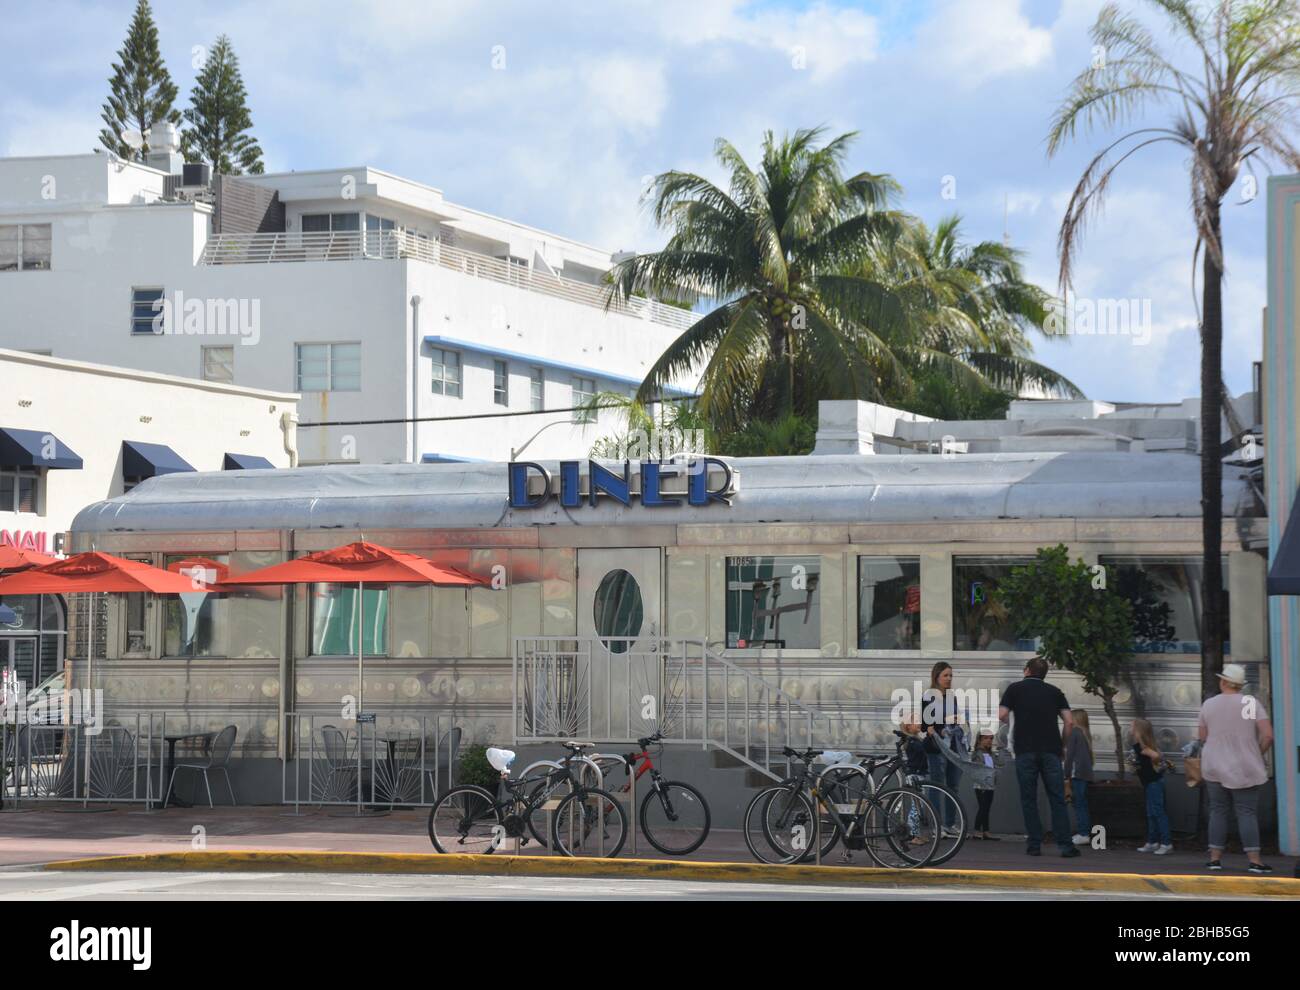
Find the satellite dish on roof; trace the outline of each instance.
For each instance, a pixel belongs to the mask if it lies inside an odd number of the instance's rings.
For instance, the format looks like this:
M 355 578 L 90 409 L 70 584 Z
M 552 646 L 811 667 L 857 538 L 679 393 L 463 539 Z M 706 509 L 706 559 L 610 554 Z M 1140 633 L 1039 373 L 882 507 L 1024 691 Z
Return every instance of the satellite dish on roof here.
M 123 142 L 134 151 L 139 151 L 145 146 L 145 137 L 141 131 L 134 129 L 122 131 L 120 137 Z

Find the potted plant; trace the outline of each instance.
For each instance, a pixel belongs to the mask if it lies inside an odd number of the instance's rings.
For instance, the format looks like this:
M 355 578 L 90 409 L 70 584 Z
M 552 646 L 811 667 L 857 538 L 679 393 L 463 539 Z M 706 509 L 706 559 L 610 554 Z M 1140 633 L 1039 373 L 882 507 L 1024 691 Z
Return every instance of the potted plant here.
M 1105 572 L 1079 560 L 1072 564 L 1065 545 L 1039 549 L 1033 562 L 1014 569 L 995 591 L 996 597 L 1005 604 L 1019 636 L 1038 638 L 1038 654 L 1053 667 L 1070 671 L 1082 678 L 1084 691 L 1098 698 L 1113 727 L 1118 780 L 1098 782 L 1089 789 L 1089 804 L 1094 820 L 1104 823 L 1110 836 L 1145 835 L 1144 805 L 1136 783 L 1127 780 L 1124 739 L 1114 701 L 1124 669 L 1131 656 L 1134 633 L 1134 615 L 1129 600 L 1107 587 Z
M 458 784 L 482 787 L 495 797 L 497 795 L 500 782 L 500 773 L 492 767 L 486 756 L 486 747 L 476 744 L 465 747 L 461 752 L 457 777 Z

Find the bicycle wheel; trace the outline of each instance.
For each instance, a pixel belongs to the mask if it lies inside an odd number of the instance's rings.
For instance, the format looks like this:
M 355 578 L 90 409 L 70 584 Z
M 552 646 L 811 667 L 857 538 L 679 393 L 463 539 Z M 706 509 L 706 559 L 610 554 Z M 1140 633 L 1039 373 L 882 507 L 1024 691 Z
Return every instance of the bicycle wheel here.
M 660 781 L 657 786 L 653 785 L 640 805 L 639 816 L 642 831 L 649 843 L 657 850 L 668 855 L 686 855 L 696 850 L 707 838 L 711 822 L 710 809 L 703 795 L 694 786 L 678 781 Z
M 938 813 L 919 791 L 901 788 L 876 795 L 866 813 L 862 824 L 866 850 L 878 866 L 894 869 L 909 869 L 927 865 L 934 855 L 941 837 Z
M 957 834 L 949 836 L 942 833 L 934 855 L 927 865 L 935 866 L 943 864 L 953 858 L 962 848 L 968 834 L 968 824 L 962 803 L 954 792 L 946 786 L 930 781 L 918 781 L 917 786 L 923 795 L 934 808 L 941 826 L 945 817 L 944 802 L 951 802 L 954 809 L 954 823 L 951 829 Z
M 491 854 L 504 841 L 505 833 L 500 810 L 487 790 L 471 785 L 464 785 L 452 789 L 436 802 L 430 811 L 428 830 L 432 845 L 441 853 Z
M 842 817 L 852 818 L 863 813 L 872 788 L 870 778 L 862 768 L 854 766 L 835 766 L 824 771 L 818 782 L 818 791 L 821 796 L 819 807 L 820 816 L 819 831 L 821 838 L 820 858 L 824 861 L 842 837 L 840 823 Z M 811 851 L 802 858 L 804 862 L 814 862 L 814 856 Z M 836 813 L 832 814 L 830 805 L 834 807 Z
M 794 788 L 776 788 L 764 807 L 762 819 L 762 830 L 764 838 L 777 857 L 776 862 L 789 863 L 804 859 L 815 842 L 814 832 L 817 826 L 813 802 L 806 793 Z
M 534 783 L 532 774 L 526 780 L 528 807 L 532 809 L 528 814 L 526 825 L 531 837 L 543 848 L 549 848 L 549 836 L 547 822 L 548 813 L 552 814 L 557 810 L 560 799 L 574 791 L 574 785 L 568 777 L 555 775 L 542 777 Z
M 627 836 L 627 817 L 620 803 L 608 792 L 597 789 L 575 791 L 562 798 L 552 820 L 552 841 L 555 849 L 567 856 L 591 855 L 613 858 L 620 852 Z

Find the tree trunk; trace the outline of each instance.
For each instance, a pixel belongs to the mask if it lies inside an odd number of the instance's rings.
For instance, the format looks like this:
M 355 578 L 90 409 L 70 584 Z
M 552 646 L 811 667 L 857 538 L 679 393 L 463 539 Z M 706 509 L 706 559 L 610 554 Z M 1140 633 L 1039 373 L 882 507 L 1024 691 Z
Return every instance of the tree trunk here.
M 1222 269 L 1208 248 L 1204 251 L 1201 344 L 1201 483 L 1203 560 L 1201 678 L 1203 700 L 1217 691 L 1217 675 L 1223 666 L 1222 523 L 1222 461 L 1220 452 L 1222 407 Z M 1205 204 L 1213 236 L 1221 245 L 1219 201 L 1213 199 Z
M 1104 710 L 1111 722 L 1114 730 L 1115 752 L 1120 781 L 1126 780 L 1126 764 L 1124 758 L 1123 736 L 1117 712 L 1113 702 L 1114 692 L 1101 695 Z

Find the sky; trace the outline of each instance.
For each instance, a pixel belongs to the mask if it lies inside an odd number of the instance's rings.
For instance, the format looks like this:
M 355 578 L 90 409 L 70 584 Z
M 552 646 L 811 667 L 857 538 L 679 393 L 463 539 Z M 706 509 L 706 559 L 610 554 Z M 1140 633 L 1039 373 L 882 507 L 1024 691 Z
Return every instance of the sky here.
M 1068 197 L 1090 156 L 1121 132 L 1088 133 L 1049 161 L 1044 143 L 1052 114 L 1072 79 L 1094 56 L 1090 34 L 1101 0 L 908 0 L 788 2 L 777 0 L 479 0 L 154 0 L 162 52 L 185 105 L 206 48 L 223 32 L 233 40 L 268 172 L 369 165 L 440 188 L 448 200 L 614 250 L 653 250 L 665 241 L 638 201 L 647 178 L 667 169 L 691 170 L 722 182 L 712 145 L 725 136 L 754 164 L 764 132 L 824 125 L 828 135 L 857 131 L 846 167 L 891 174 L 905 189 L 898 206 L 930 223 L 959 212 L 968 241 L 1011 239 L 1033 281 L 1054 292 L 1057 285 L 1056 235 Z M 1167 145 L 1144 150 L 1116 174 L 1105 210 L 1085 237 L 1072 291 L 1081 300 L 1150 300 L 1150 333 L 1075 336 L 1037 343 L 1037 358 L 1068 376 L 1092 399 L 1168 403 L 1199 394 L 1199 352 L 1185 155 Z M 5 57 L 0 63 L 0 156 L 70 154 L 95 148 L 111 63 L 125 36 L 135 0 L 0 2 Z M 1234 395 L 1249 390 L 1251 362 L 1259 357 L 1265 286 L 1264 174 L 1259 172 L 1257 199 L 1235 187 L 1225 205 L 1225 380 Z M 1143 0 L 1121 0 L 1140 12 Z

